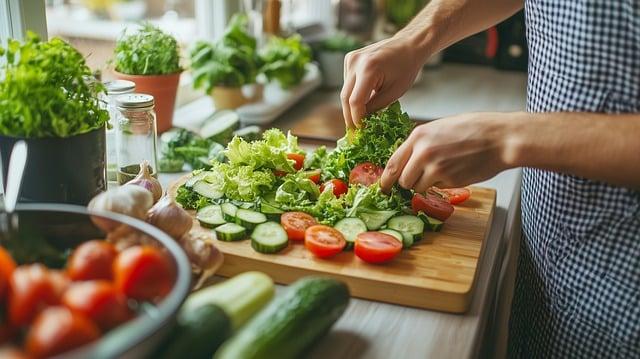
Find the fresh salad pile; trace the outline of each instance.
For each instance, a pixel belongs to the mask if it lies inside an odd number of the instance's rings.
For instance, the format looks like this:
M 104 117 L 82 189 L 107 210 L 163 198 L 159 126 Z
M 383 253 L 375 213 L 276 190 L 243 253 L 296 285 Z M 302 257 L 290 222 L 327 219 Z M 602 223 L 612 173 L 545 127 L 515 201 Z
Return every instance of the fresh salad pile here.
M 454 209 L 446 193 L 439 190 L 420 195 L 394 186 L 389 194 L 382 193 L 378 181 L 389 158 L 413 130 L 413 123 L 397 102 L 367 117 L 363 128 L 348 132 L 332 152 L 321 146 L 310 154 L 300 148 L 296 137 L 276 129 L 265 130 L 260 140 L 248 141 L 240 137 L 233 138 L 224 151 L 222 161 L 214 159 L 210 169 L 197 171 L 178 189 L 177 200 L 184 208 L 197 210 L 197 218 L 202 226 L 214 228 L 218 240 L 233 241 L 245 239 L 250 233 L 252 247 L 260 253 L 276 253 L 287 247 L 290 241 L 304 241 L 306 247 L 318 257 L 329 257 L 351 247 L 362 260 L 376 263 L 385 262 L 423 238 L 424 229 L 438 231 Z M 458 189 L 454 198 L 459 202 L 469 197 L 468 189 Z

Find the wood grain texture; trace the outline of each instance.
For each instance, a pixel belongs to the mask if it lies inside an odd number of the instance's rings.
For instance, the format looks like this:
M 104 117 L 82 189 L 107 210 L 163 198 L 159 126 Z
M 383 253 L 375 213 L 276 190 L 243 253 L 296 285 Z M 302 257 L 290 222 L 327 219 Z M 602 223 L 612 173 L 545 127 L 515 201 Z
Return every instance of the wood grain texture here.
M 476 274 L 476 269 L 483 245 L 488 234 L 495 206 L 496 192 L 492 189 L 473 187 L 472 198 L 458 207 L 441 232 L 435 233 L 427 232 L 425 238 L 409 250 L 405 250 L 391 262 L 383 265 L 371 265 L 360 260 L 351 252 L 344 252 L 330 259 L 317 259 L 299 243 L 293 243 L 280 253 L 270 255 L 258 253 L 252 249 L 248 240 L 233 242 L 216 241 L 216 245 L 225 254 L 225 261 L 217 274 L 228 277 L 250 270 L 258 270 L 268 274 L 278 283 L 287 284 L 307 275 L 328 275 L 348 283 L 352 296 L 397 304 L 463 314 L 468 308 L 471 300 L 473 284 Z M 212 229 L 202 228 L 194 218 L 193 232 L 215 237 Z M 169 195 L 175 198 L 177 188 L 183 184 L 188 175 L 172 184 L 168 190 Z

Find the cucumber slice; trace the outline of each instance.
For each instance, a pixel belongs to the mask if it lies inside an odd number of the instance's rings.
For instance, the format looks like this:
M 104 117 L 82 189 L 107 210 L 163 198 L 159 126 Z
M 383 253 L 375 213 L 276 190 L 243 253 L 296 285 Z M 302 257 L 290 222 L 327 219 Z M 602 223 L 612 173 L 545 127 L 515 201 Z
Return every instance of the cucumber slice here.
M 268 219 L 274 221 L 279 222 L 281 214 L 285 212 L 269 203 L 263 202 L 261 204 L 260 212 L 266 215 Z
M 221 204 L 221 207 L 224 219 L 228 222 L 235 222 L 236 220 L 236 216 L 238 208 L 233 204 L 228 202 Z
M 246 229 L 238 224 L 232 223 L 226 223 L 215 228 L 215 231 L 217 239 L 223 241 L 236 241 L 241 240 L 246 238 Z
M 287 234 L 280 224 L 273 222 L 266 222 L 257 225 L 251 236 L 251 247 L 258 252 L 267 254 L 276 253 L 282 250 L 288 246 L 288 239 Z
M 403 248 L 410 248 L 415 243 L 413 235 L 407 232 L 401 232 L 403 237 Z
M 185 187 L 190 188 L 194 186 L 197 182 L 203 179 L 209 174 L 212 172 L 204 171 L 202 171 L 198 173 L 193 175 L 188 179 L 187 180 L 184 185 Z
M 398 212 L 396 211 L 382 211 L 366 210 L 362 209 L 357 212 L 357 216 L 364 222 L 368 230 L 372 231 L 377 230 L 381 227 L 392 217 Z
M 389 228 L 402 232 L 406 232 L 412 235 L 414 242 L 421 240 L 423 235 L 424 229 L 424 222 L 419 218 L 415 216 L 409 215 L 402 215 L 390 219 L 387 224 Z
M 363 221 L 358 218 L 344 218 L 336 223 L 333 227 L 342 233 L 347 243 L 345 249 L 352 249 L 354 245 L 357 235 L 367 231 L 366 225 Z
M 193 185 L 193 190 L 197 193 L 207 198 L 212 199 L 218 199 L 223 197 L 224 193 L 218 190 L 217 186 L 216 186 L 203 180 L 200 180 Z
M 390 235 L 396 239 L 401 243 L 403 243 L 403 234 L 396 230 L 390 229 L 383 229 L 378 232 Z
M 429 231 L 435 232 L 439 232 L 442 228 L 444 224 L 444 222 L 440 220 L 431 217 L 427 215 L 423 212 L 419 212 L 418 214 L 418 218 L 419 218 L 425 223 L 426 227 Z
M 223 110 L 216 113 L 211 117 L 205 121 L 200 131 L 200 134 L 203 138 L 210 139 L 223 145 L 227 144 L 232 139 L 234 131 L 239 128 L 240 123 L 240 119 L 237 113 L 231 110 Z
M 201 226 L 208 228 L 213 228 L 222 224 L 226 223 L 223 217 L 222 211 L 220 205 L 210 205 L 198 210 L 196 215 L 196 219 L 200 222 Z
M 258 225 L 262 223 L 267 222 L 266 216 L 262 213 L 250 210 L 239 208 L 236 213 L 236 219 L 238 223 L 249 230 L 253 229 Z
M 252 126 L 248 126 L 237 130 L 233 132 L 233 135 L 236 136 L 240 137 L 246 140 L 246 141 L 250 141 L 259 140 L 261 136 L 261 130 L 259 126 L 253 125 Z

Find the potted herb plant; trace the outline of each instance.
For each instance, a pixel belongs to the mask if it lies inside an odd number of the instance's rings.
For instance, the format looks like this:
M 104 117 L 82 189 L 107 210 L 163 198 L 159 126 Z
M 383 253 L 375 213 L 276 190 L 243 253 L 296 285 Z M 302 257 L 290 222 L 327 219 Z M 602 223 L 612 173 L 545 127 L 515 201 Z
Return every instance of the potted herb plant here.
M 259 67 L 259 61 L 256 51 L 256 39 L 247 33 L 246 26 L 247 21 L 246 16 L 236 15 L 232 19 L 223 36 L 219 41 L 212 43 L 201 41 L 196 43 L 190 54 L 191 66 L 193 74 L 195 88 L 204 88 L 205 92 L 211 95 L 216 109 L 234 109 L 246 104 L 260 99 L 262 92 L 261 86 L 255 83 Z
M 362 47 L 362 43 L 355 38 L 344 33 L 339 32 L 327 38 L 320 43 L 317 49 L 318 59 L 322 72 L 324 86 L 328 88 L 336 88 L 341 86 L 343 82 L 343 68 L 345 55 L 349 52 Z
M 277 81 L 283 89 L 288 89 L 301 83 L 306 73 L 306 66 L 311 60 L 311 50 L 308 45 L 302 42 L 302 38 L 297 34 L 286 38 L 276 37 L 272 37 L 261 51 L 259 56 L 263 65 L 260 70 L 266 77 L 270 81 Z
M 106 189 L 105 166 L 105 127 L 109 117 L 108 112 L 100 107 L 99 97 L 104 91 L 104 87 L 93 79 L 82 55 L 69 44 L 58 38 L 43 42 L 35 34 L 29 33 L 25 41 L 9 40 L 6 47 L 0 46 L 0 153 L 3 165 L 2 171 L 5 179 L 11 148 L 19 139 L 27 142 L 29 154 L 22 187 L 21 200 L 35 202 L 64 202 L 84 205 L 99 192 Z
M 132 81 L 136 84 L 136 92 L 153 95 L 155 102 L 155 109 L 157 117 L 157 129 L 159 134 L 171 128 L 179 80 L 182 69 L 180 65 L 179 47 L 175 38 L 149 23 L 144 23 L 137 33 L 122 37 L 117 41 L 112 61 L 116 77 L 120 79 Z

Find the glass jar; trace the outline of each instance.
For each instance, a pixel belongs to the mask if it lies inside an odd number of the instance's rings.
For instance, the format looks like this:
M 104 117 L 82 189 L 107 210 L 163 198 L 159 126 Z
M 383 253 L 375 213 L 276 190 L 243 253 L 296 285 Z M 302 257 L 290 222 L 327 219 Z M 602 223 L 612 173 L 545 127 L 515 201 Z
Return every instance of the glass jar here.
M 117 160 L 116 135 L 116 127 L 118 122 L 119 112 L 116 105 L 116 97 L 123 95 L 133 93 L 135 89 L 135 82 L 124 80 L 114 80 L 103 83 L 105 84 L 107 95 L 105 101 L 105 108 L 109 113 L 109 126 L 106 131 L 107 169 L 107 176 L 108 180 L 113 182 L 117 180 Z
M 117 163 L 117 180 L 119 184 L 123 184 L 134 178 L 140 170 L 140 164 L 146 160 L 149 164 L 151 174 L 157 178 L 157 156 L 156 152 L 157 142 L 156 116 L 154 110 L 154 99 L 151 95 L 135 93 L 116 97 L 116 103 L 119 116 L 116 129 Z

